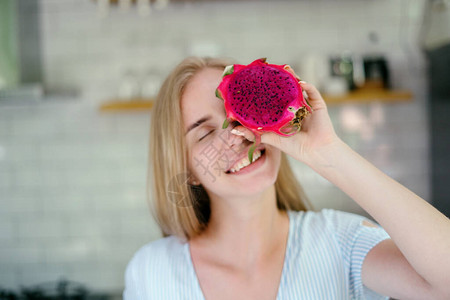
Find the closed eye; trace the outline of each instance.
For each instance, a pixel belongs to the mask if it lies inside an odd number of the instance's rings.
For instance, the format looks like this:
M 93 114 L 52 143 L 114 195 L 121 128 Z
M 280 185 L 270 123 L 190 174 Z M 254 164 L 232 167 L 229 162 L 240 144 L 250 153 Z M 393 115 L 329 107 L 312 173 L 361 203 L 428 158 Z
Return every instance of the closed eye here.
M 204 139 L 204 138 L 214 131 L 215 130 L 212 130 L 210 131 L 202 137 L 198 140 L 200 141 Z

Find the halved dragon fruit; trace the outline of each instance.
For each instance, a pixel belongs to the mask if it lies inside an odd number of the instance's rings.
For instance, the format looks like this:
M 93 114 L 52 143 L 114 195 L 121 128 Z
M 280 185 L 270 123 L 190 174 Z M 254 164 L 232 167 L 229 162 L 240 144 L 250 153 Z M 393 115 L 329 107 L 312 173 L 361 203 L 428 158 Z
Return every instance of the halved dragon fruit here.
M 222 81 L 216 91 L 216 96 L 224 101 L 227 117 L 223 124 L 223 128 L 227 127 L 230 122 L 237 121 L 255 134 L 255 142 L 249 150 L 248 157 L 252 163 L 253 152 L 261 140 L 260 135 L 264 132 L 274 132 L 283 136 L 290 136 L 301 130 L 301 123 L 305 116 L 312 111 L 303 96 L 303 92 L 297 77 L 287 70 L 290 66 L 269 64 L 262 58 L 255 61 L 248 65 L 230 65 L 225 68 Z

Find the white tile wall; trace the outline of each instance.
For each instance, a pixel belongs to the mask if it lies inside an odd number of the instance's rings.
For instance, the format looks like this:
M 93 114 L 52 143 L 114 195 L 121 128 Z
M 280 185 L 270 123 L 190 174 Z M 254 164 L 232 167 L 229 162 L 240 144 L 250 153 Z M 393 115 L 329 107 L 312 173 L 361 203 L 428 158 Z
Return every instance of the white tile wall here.
M 134 10 L 123 13 L 111 8 L 109 18 L 98 18 L 94 0 L 41 0 L 43 62 L 46 86 L 50 91 L 79 90 L 80 98 L 75 101 L 54 101 L 47 104 L 12 107 L 0 106 L 0 286 L 13 288 L 58 279 L 62 277 L 81 282 L 96 290 L 120 291 L 123 287 L 123 274 L 126 263 L 139 246 L 160 236 L 157 226 L 150 216 L 146 204 L 146 188 L 149 117 L 148 113 L 114 114 L 100 114 L 97 110 L 98 103 L 118 94 L 118 87 L 124 72 L 130 69 L 142 74 L 148 69 L 158 69 L 163 75 L 185 56 L 208 50 L 246 62 L 265 56 L 275 63 L 298 64 L 304 55 L 311 53 L 335 54 L 347 50 L 360 54 L 372 52 L 383 53 L 389 58 L 394 87 L 411 89 L 415 96 L 412 103 L 346 105 L 330 107 L 330 113 L 337 131 L 344 140 L 382 170 L 425 198 L 429 195 L 428 144 L 424 71 L 424 63 L 416 43 L 421 20 L 423 0 L 405 1 L 273 1 L 238 3 L 234 2 L 174 4 L 164 11 L 155 11 L 147 18 L 140 18 Z M 330 207 L 365 214 L 359 206 L 325 180 L 298 162 L 292 162 L 296 173 L 316 207 Z M 379 43 L 373 46 L 367 37 L 371 31 L 379 35 Z
M 42 25 L 46 84 L 50 89 L 73 88 L 101 99 L 117 95 L 119 81 L 127 70 L 132 69 L 141 74 L 149 69 L 159 69 L 164 73 L 185 56 L 202 52 L 201 48 L 214 49 L 215 54 L 234 57 L 246 63 L 256 57 L 267 57 L 275 63 L 296 63 L 307 53 L 318 52 L 338 54 L 347 49 L 359 54 L 372 53 L 383 53 L 388 55 L 394 71 L 406 65 L 405 60 L 412 54 L 417 61 L 417 34 L 420 25 L 423 0 L 407 1 L 382 1 L 370 2 L 357 0 L 347 1 L 264 1 L 258 4 L 229 2 L 213 3 L 174 4 L 163 11 L 156 11 L 147 18 L 139 17 L 135 9 L 124 13 L 113 7 L 108 18 L 99 18 L 95 2 L 84 0 L 83 4 L 70 9 L 63 4 L 42 0 Z M 380 41 L 376 44 L 371 43 L 368 37 L 370 32 L 376 32 Z M 400 86 L 405 84 L 400 80 L 394 82 Z
M 21 285 L 29 285 L 50 280 L 57 280 L 62 276 L 68 279 L 80 281 L 95 289 L 107 289 L 114 292 L 120 290 L 123 284 L 123 271 L 126 263 L 139 246 L 159 236 L 157 228 L 150 216 L 146 204 L 146 173 L 149 121 L 149 114 L 117 115 L 100 114 L 95 106 L 89 105 L 82 101 L 74 101 L 62 105 L 58 103 L 20 107 L 0 107 L 0 112 L 2 123 L 16 130 L 2 132 L 0 139 L 3 155 L 1 160 L 0 211 L 0 284 L 12 288 Z

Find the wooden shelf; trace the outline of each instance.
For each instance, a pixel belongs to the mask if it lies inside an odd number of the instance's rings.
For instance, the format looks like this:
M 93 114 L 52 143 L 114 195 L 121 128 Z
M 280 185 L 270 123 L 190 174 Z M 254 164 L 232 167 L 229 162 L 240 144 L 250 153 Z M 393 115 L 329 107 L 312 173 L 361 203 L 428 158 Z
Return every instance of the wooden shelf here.
M 347 94 L 337 96 L 333 95 L 322 94 L 328 106 L 329 105 L 336 105 L 346 103 L 367 103 L 376 101 L 383 102 L 405 102 L 412 101 L 413 97 L 412 92 L 405 90 L 388 90 L 380 88 L 363 88 L 350 92 Z M 154 104 L 154 100 L 147 98 L 138 98 L 129 100 L 119 99 L 114 99 L 101 105 L 100 111 L 107 112 L 134 111 L 150 111 Z
M 344 103 L 364 103 L 376 101 L 383 102 L 405 102 L 410 101 L 414 98 L 412 92 L 405 90 L 389 90 L 381 88 L 362 88 L 343 95 L 332 95 L 322 94 L 324 99 L 326 103 L 332 105 Z
M 154 100 L 146 98 L 139 98 L 135 99 L 126 100 L 122 99 L 116 99 L 109 101 L 105 103 L 100 106 L 100 111 L 107 112 L 133 111 L 150 111 L 154 104 Z

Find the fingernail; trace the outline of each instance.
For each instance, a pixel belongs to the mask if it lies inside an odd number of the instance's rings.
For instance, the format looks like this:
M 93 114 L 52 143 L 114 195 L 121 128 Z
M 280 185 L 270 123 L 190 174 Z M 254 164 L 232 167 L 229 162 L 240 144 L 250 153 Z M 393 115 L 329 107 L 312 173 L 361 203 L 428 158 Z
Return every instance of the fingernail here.
M 233 129 L 232 128 L 231 133 L 239 136 L 244 136 L 244 133 L 241 132 L 235 129 Z
M 304 81 L 299 81 L 299 83 L 304 84 L 308 83 Z

